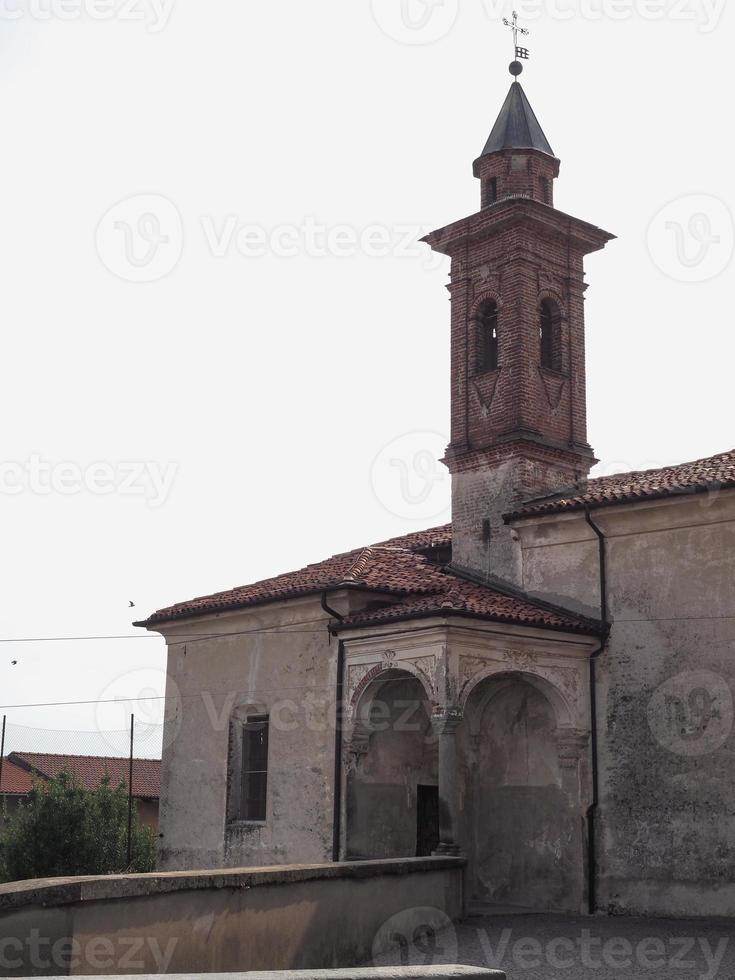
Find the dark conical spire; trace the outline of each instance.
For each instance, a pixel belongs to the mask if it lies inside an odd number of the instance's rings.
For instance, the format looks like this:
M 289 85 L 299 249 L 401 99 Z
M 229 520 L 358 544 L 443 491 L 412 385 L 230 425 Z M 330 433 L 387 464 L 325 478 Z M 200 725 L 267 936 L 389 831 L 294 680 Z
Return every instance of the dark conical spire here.
M 483 151 L 483 156 L 506 149 L 536 149 L 553 157 L 554 153 L 519 82 L 514 81 Z

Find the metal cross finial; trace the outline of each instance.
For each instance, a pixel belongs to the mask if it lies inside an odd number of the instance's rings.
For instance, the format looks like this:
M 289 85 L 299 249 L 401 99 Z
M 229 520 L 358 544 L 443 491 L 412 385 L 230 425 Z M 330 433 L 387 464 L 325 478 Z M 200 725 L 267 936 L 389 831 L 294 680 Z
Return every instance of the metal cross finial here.
M 515 59 L 510 68 L 511 74 L 518 76 L 522 72 L 523 67 L 519 59 L 528 60 L 530 56 L 529 50 L 525 47 L 518 44 L 518 35 L 527 36 L 531 33 L 528 29 L 519 26 L 517 12 L 513 10 L 512 21 L 504 18 L 503 22 L 505 26 L 511 28 L 513 32 Z

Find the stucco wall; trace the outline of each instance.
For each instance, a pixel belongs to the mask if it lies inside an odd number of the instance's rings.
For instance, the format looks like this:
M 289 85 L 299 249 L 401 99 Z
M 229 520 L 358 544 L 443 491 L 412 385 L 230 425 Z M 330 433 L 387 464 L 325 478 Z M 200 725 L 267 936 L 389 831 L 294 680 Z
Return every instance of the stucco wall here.
M 592 515 L 607 537 L 608 598 L 613 626 L 607 650 L 598 663 L 601 798 L 597 839 L 600 907 L 639 913 L 683 915 L 735 915 L 735 785 L 731 776 L 735 769 L 732 697 L 735 670 L 735 491 L 724 492 L 597 510 Z M 518 524 L 523 553 L 524 586 L 532 592 L 588 612 L 600 607 L 597 541 L 580 513 Z
M 441 928 L 461 915 L 463 862 L 452 858 L 423 859 L 182 874 L 166 874 L 28 882 L 0 887 L 0 973 L 5 976 L 231 972 L 250 970 L 311 969 L 358 965 L 395 943 L 395 932 L 411 937 L 417 927 Z
M 165 870 L 322 861 L 331 859 L 333 818 L 334 721 L 337 645 L 327 634 L 328 616 L 321 610 L 318 596 L 254 609 L 248 612 L 196 619 L 167 628 L 168 656 L 167 715 L 165 725 L 160 814 L 160 867 Z M 229 727 L 233 709 L 245 704 L 270 716 L 267 817 L 264 824 L 227 825 Z

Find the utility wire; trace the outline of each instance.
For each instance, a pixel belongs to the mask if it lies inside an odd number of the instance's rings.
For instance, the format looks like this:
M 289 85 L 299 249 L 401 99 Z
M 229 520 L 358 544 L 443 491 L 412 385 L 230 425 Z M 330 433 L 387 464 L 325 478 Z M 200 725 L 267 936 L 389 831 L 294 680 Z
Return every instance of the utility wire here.
M 216 639 L 236 636 L 253 635 L 317 634 L 326 632 L 325 625 L 320 628 L 309 629 L 269 627 L 223 632 L 189 633 L 170 637 L 172 643 L 177 644 L 206 639 Z M 120 635 L 57 636 L 43 637 L 0 637 L 0 643 L 86 642 L 91 641 L 143 640 L 158 640 L 164 638 L 160 635 L 140 634 Z M 613 619 L 613 625 L 670 622 L 690 622 L 735 621 L 735 615 L 719 615 L 712 616 L 668 617 L 650 618 L 652 617 L 637 618 Z

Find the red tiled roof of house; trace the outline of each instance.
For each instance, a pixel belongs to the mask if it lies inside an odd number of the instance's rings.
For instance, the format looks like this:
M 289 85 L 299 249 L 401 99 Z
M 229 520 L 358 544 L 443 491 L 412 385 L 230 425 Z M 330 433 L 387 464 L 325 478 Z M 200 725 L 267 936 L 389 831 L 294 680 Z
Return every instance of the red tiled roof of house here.
M 35 772 L 46 778 L 54 778 L 64 770 L 70 772 L 83 785 L 88 789 L 97 789 L 106 773 L 110 776 L 112 786 L 116 787 L 121 783 L 127 785 L 130 759 L 118 757 L 101 757 L 25 752 L 12 752 L 9 758 L 16 768 L 25 769 L 29 777 Z M 133 759 L 133 795 L 142 798 L 158 798 L 160 794 L 160 776 L 161 764 L 159 760 L 145 759 Z M 3 783 L 6 778 L 3 772 Z
M 161 610 L 140 625 L 150 626 L 169 621 L 290 598 L 340 588 L 359 588 L 401 601 L 356 616 L 337 627 L 361 624 L 365 622 L 384 622 L 439 613 L 449 615 L 462 613 L 495 621 L 591 633 L 599 631 L 599 625 L 563 611 L 554 611 L 529 599 L 509 596 L 486 585 L 469 583 L 447 569 L 443 569 L 415 552 L 451 544 L 451 525 L 412 534 L 377 545 L 340 555 L 301 570 L 226 592 L 199 598 Z
M 587 634 L 598 634 L 602 628 L 599 623 L 543 603 L 539 603 L 525 597 L 499 591 L 487 586 L 461 579 L 455 576 L 445 576 L 444 588 L 440 592 L 426 596 L 413 596 L 391 605 L 354 614 L 337 625 L 339 629 L 394 622 L 408 619 L 435 616 L 445 617 L 456 615 L 475 617 L 497 622 Z
M 517 511 L 505 517 L 507 521 L 538 514 L 545 514 L 585 508 L 598 508 L 643 500 L 669 497 L 683 494 L 714 493 L 724 489 L 735 487 L 735 449 L 721 454 L 691 462 L 643 471 L 636 471 L 591 479 L 563 492 L 530 501 Z
M 14 764 L 8 757 L 3 758 L 2 775 L 0 782 L 0 795 L 27 795 L 31 791 L 33 783 L 33 777 L 28 771 Z

